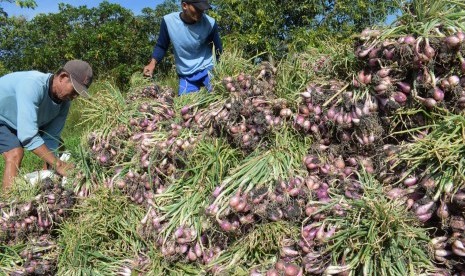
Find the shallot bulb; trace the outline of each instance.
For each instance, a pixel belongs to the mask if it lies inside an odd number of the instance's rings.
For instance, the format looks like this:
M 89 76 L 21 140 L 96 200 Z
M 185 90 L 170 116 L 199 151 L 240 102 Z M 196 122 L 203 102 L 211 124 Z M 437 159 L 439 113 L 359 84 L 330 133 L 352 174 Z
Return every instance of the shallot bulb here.
M 397 82 L 397 85 L 398 87 L 401 91 L 402 92 L 406 94 L 409 94 L 411 90 L 411 85 L 409 83 L 405 82 L 400 81 L 402 82 Z
M 400 104 L 404 104 L 407 100 L 407 96 L 402 92 L 398 91 L 393 93 L 393 98 L 396 102 Z
M 416 98 L 426 107 L 429 109 L 432 109 L 437 106 L 437 101 L 433 98 L 422 98 L 418 96 Z
M 402 44 L 403 43 L 411 45 L 414 45 L 416 41 L 416 40 L 413 36 L 409 35 L 399 38 L 398 42 Z
M 460 79 L 459 77 L 455 75 L 452 75 L 448 77 L 447 80 L 452 88 L 453 87 L 454 87 L 460 84 Z
M 437 87 L 435 87 L 433 91 L 433 94 L 432 95 L 434 99 L 435 100 L 439 102 L 443 100 L 444 100 L 444 91 Z
M 383 52 L 384 57 L 388 60 L 392 60 L 394 58 L 395 48 L 390 48 L 392 49 L 384 49 Z
M 453 35 L 452 36 L 446 37 L 445 42 L 449 49 L 453 49 L 459 46 L 460 42 L 460 40 L 457 36 Z

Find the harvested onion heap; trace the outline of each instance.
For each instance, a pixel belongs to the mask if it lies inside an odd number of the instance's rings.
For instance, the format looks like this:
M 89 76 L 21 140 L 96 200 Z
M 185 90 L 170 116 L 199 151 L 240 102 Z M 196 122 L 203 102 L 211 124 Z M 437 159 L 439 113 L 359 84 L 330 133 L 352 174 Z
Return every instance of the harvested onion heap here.
M 135 115 L 129 119 L 129 127 L 121 125 L 110 131 L 92 132 L 88 138 L 88 144 L 91 149 L 91 155 L 101 167 L 106 167 L 110 170 L 110 174 L 105 181 L 106 186 L 111 188 L 115 187 L 121 189 L 135 202 L 141 204 L 147 199 L 153 198 L 154 193 L 161 193 L 166 186 L 165 179 L 173 176 L 176 172 L 177 166 L 181 165 L 180 160 L 184 153 L 192 148 L 195 142 L 195 138 L 189 134 L 182 135 L 183 126 L 173 123 L 169 123 L 175 114 L 171 106 L 154 101 L 145 103 L 139 104 Z M 132 168 L 121 168 L 122 163 L 132 164 Z M 163 132 L 168 130 L 168 136 Z
M 75 204 L 74 194 L 72 191 L 66 190 L 58 183 L 54 183 L 52 179 L 47 178 L 38 184 L 41 185 L 41 193 L 36 196 L 33 200 L 25 202 L 14 202 L 8 203 L 4 202 L 0 202 L 0 210 L 1 214 L 0 221 L 0 242 L 15 243 L 23 240 L 35 234 L 39 234 L 48 233 L 69 214 L 69 209 Z
M 464 88 L 465 80 L 461 75 L 465 73 L 465 61 L 463 57 L 465 53 L 465 34 L 460 30 L 435 28 L 435 33 L 429 37 L 405 35 L 397 39 L 386 39 L 381 41 L 376 37 L 371 37 L 356 49 L 356 55 L 362 60 L 364 68 L 359 71 L 357 77 L 354 81 L 355 85 L 361 87 L 369 86 L 379 100 L 381 109 L 388 111 L 403 106 L 409 106 L 418 102 L 430 110 L 437 106 L 448 108 L 450 111 L 459 112 L 465 108 L 465 93 Z
M 206 211 L 215 218 L 221 230 L 228 233 L 238 234 L 242 232 L 248 232 L 254 224 L 272 221 L 298 221 L 302 219 L 304 215 L 306 202 L 310 193 L 305 183 L 305 179 L 299 176 L 295 176 L 287 181 L 277 181 L 274 190 L 270 191 L 267 187 L 257 187 L 248 192 L 243 193 L 239 190 L 229 198 L 229 207 L 220 213 L 210 208 Z
M 129 92 L 127 96 L 127 102 L 129 103 L 137 100 L 146 98 L 153 99 L 157 99 L 157 101 L 168 104 L 172 104 L 174 96 L 175 96 L 174 89 L 169 87 L 161 87 L 155 83 L 151 85 L 142 87 L 138 89 L 134 89 Z
M 357 152 L 360 147 L 361 149 L 381 144 L 380 139 L 384 132 L 384 130 L 379 119 L 378 110 L 378 101 L 369 94 L 356 91 L 350 91 L 349 83 L 345 85 L 339 81 L 333 80 L 326 83 L 309 83 L 305 89 L 301 94 L 301 100 L 294 121 L 294 127 L 300 131 L 313 135 L 319 139 L 323 149 L 330 145 L 341 144 L 348 146 L 350 151 Z
M 330 220 L 336 217 L 341 219 L 351 211 L 348 205 L 336 204 L 331 207 L 326 206 L 334 194 L 344 195 L 344 199 L 354 204 L 363 201 L 364 191 L 357 175 L 362 168 L 370 174 L 379 174 L 386 184 L 392 184 L 399 180 L 382 170 L 384 163 L 380 162 L 388 121 L 380 118 L 402 108 L 422 106 L 431 107 L 432 99 L 444 107 L 460 108 L 460 104 L 452 106 L 452 99 L 459 101 L 462 91 L 459 78 L 445 72 L 449 63 L 453 64 L 463 48 L 438 48 L 443 55 L 426 60 L 417 61 L 418 54 L 429 42 L 430 47 L 437 47 L 438 41 L 415 38 L 415 44 L 405 39 L 386 42 L 368 41 L 357 52 L 363 66 L 351 83 L 332 80 L 325 82 L 310 82 L 300 95 L 297 108 L 293 110 L 286 101 L 276 98 L 274 94 L 276 68 L 265 62 L 255 74 L 240 73 L 237 77 L 224 77 L 222 91 L 226 90 L 227 100 L 214 102 L 204 109 L 198 102 L 180 109 L 182 121 L 176 123 L 170 104 L 164 103 L 160 105 L 148 101 L 140 106 L 131 121 L 129 139 L 133 147 L 130 169 L 124 168 L 108 185 L 119 188 L 135 202 L 145 204 L 149 208 L 140 228 L 141 236 L 157 241 L 163 255 L 167 260 L 208 264 L 229 250 L 228 246 L 250 232 L 257 226 L 267 223 L 286 222 L 302 225 L 301 238 L 283 244 L 274 268 L 268 268 L 269 275 L 280 274 L 296 275 L 300 273 L 319 274 L 325 271 L 329 275 L 350 269 L 344 265 L 342 256 L 333 267 L 328 252 L 324 251 L 328 241 L 338 233 L 344 233 L 344 228 L 337 229 Z M 184 166 L 182 159 L 188 155 L 202 131 L 228 138 L 231 144 L 247 152 L 270 146 L 265 142 L 277 128 L 283 129 L 291 125 L 303 135 L 315 138 L 314 147 L 294 160 L 303 160 L 302 166 L 307 168 L 308 175 L 291 177 L 287 180 L 275 179 L 258 183 L 247 172 L 224 182 L 213 193 L 213 203 L 205 209 L 211 223 L 196 228 L 183 222 L 170 223 L 163 215 L 163 207 L 155 206 L 153 198 L 163 193 L 170 182 Z M 424 192 L 432 182 L 422 179 L 419 190 L 411 186 L 394 187 L 386 195 L 401 201 L 394 207 L 409 209 L 422 221 L 428 222 L 439 211 L 455 234 L 446 236 L 433 244 L 437 261 L 447 261 L 450 266 L 462 254 L 463 238 L 459 233 L 463 225 L 463 214 L 443 211 L 460 201 L 444 198 L 445 205 L 432 200 L 434 195 Z M 430 86 L 432 82 L 439 86 L 437 79 L 441 79 L 441 88 L 446 93 L 441 101 L 440 91 Z M 443 71 L 433 70 L 438 78 L 431 73 L 431 66 L 442 66 Z M 340 222 L 346 228 L 350 230 L 350 226 Z M 375 47 L 381 48 L 371 53 Z M 360 52 L 369 49 L 366 54 Z
M 439 221 L 441 229 L 435 237 L 431 241 L 431 246 L 434 252 L 434 256 L 435 260 L 449 267 L 456 266 L 465 255 L 464 244 L 465 219 L 464 215 L 465 207 L 465 189 L 460 189 L 452 193 L 452 183 L 447 184 L 439 194 L 436 189 L 439 184 L 437 179 L 427 175 L 423 177 L 410 176 L 403 179 L 401 186 L 393 188 L 388 192 L 388 197 L 405 202 L 405 207 L 413 212 L 419 221 L 424 223 L 429 226 L 436 226 Z M 436 199 L 434 193 L 441 196 Z
M 154 240 L 158 246 L 165 259 L 171 262 L 181 261 L 194 262 L 204 264 L 208 264 L 216 255 L 224 249 L 218 245 L 225 245 L 226 241 L 222 240 L 218 240 L 219 236 L 214 233 L 207 230 L 200 236 L 193 227 L 180 226 L 175 229 L 171 236 L 164 240 L 163 241 L 164 233 L 169 226 L 170 228 L 169 222 L 160 217 L 153 208 L 149 208 L 147 213 L 142 220 L 139 229 L 141 236 L 145 238 Z
M 275 76 L 278 69 L 268 62 L 262 62 L 258 71 L 255 77 L 245 73 L 241 73 L 235 78 L 229 77 L 223 78 L 223 83 L 229 93 L 238 93 L 245 94 L 246 97 L 250 97 L 262 95 L 272 94 L 276 83 Z
M 174 118 L 174 112 L 171 105 L 162 104 L 158 102 L 152 102 L 148 103 L 142 103 L 138 105 L 137 112 L 134 116 L 129 119 L 129 127 L 125 125 L 119 125 L 108 131 L 93 132 L 88 135 L 87 143 L 91 149 L 91 154 L 100 166 L 107 167 L 113 167 L 125 162 L 128 155 L 123 152 L 131 146 L 127 144 L 130 137 L 132 141 L 137 141 L 155 131 L 159 131 L 165 121 Z M 143 149 L 143 145 L 140 147 Z
M 57 245 L 50 235 L 45 234 L 36 238 L 32 238 L 25 249 L 21 251 L 19 255 L 24 259 L 24 261 L 21 267 L 16 269 L 8 275 L 14 276 L 27 275 L 56 275 L 56 262 L 57 260 L 55 255 L 53 255 L 55 250 L 57 249 Z
M 242 149 L 250 151 L 260 146 L 266 147 L 266 141 L 267 135 L 275 128 L 281 127 L 284 123 L 283 121 L 292 117 L 292 110 L 288 108 L 285 101 L 275 98 L 274 94 L 276 68 L 266 61 L 261 66 L 256 76 L 242 73 L 235 77 L 227 77 L 223 79 L 223 84 L 230 93 L 230 97 L 220 106 L 216 106 L 213 108 L 199 111 L 193 116 L 200 129 L 204 129 L 211 125 L 218 135 L 225 135 L 230 139 L 231 143 Z
M 196 140 L 193 136 L 185 139 L 173 136 L 181 126 L 172 123 L 172 128 L 171 135 L 168 139 L 147 133 L 144 134 L 136 141 L 140 152 L 136 157 L 139 160 L 135 163 L 138 164 L 137 168 L 131 169 L 125 174 L 116 174 L 116 177 L 108 182 L 107 186 L 119 188 L 135 202 L 142 205 L 145 201 L 150 202 L 154 195 L 162 193 L 170 182 L 170 178 L 176 177 L 178 169 L 183 166 L 182 158 L 194 147 Z M 141 155 L 140 160 L 137 156 Z
M 109 167 L 114 166 L 122 162 L 123 155 L 121 151 L 125 148 L 124 143 L 129 137 L 128 128 L 122 125 L 117 128 L 118 129 L 112 130 L 107 136 L 103 133 L 95 132 L 90 133 L 87 141 L 92 157 L 97 161 L 100 166 L 105 167 Z
M 465 121 L 462 115 L 449 115 L 441 118 L 440 125 L 433 127 L 425 137 L 416 139 L 413 143 L 406 143 L 398 146 L 386 145 L 385 149 L 389 165 L 384 181 L 398 184 L 387 193 L 392 198 L 404 201 L 406 208 L 410 209 L 418 219 L 426 225 L 439 228 L 432 242 L 435 259 L 449 267 L 453 267 L 463 271 L 456 263 L 464 257 L 463 242 L 463 233 L 465 229 L 465 188 L 463 184 L 463 162 L 462 154 L 464 150 L 462 131 L 465 126 Z
M 137 109 L 139 111 L 130 120 L 131 128 L 133 132 L 152 132 L 158 130 L 160 124 L 166 121 L 171 119 L 175 116 L 175 112 L 171 104 L 167 104 L 162 102 L 154 101 L 140 103 Z
M 325 234 L 332 233 L 324 240 L 325 246 L 324 253 L 331 256 L 331 265 L 326 268 L 325 275 L 331 275 L 346 271 L 358 275 L 364 274 L 369 275 L 397 275 L 396 271 L 404 271 L 407 275 L 414 271 L 418 273 L 431 271 L 434 267 L 428 256 L 427 246 L 428 236 L 424 228 L 420 227 L 420 222 L 413 217 L 405 208 L 402 201 L 389 199 L 382 193 L 382 185 L 371 174 L 359 173 L 359 179 L 363 192 L 360 198 L 353 199 L 333 197 L 328 204 L 334 208 L 339 205 L 343 213 L 339 215 L 335 214 L 324 219 L 320 224 L 327 228 Z M 319 236 L 319 228 L 314 236 Z M 383 266 L 387 263 L 393 266 Z

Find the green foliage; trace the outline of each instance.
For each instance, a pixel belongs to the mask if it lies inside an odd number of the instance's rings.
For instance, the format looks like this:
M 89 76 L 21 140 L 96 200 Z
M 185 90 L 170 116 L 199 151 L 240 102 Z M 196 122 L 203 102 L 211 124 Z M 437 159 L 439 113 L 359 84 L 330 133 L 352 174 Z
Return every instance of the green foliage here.
M 37 3 L 33 0 L 15 0 L 16 5 L 17 5 L 23 8 L 33 8 L 37 7 Z M 12 2 L 12 0 L 5 0 L 8 2 Z
M 0 77 L 4 75 L 9 73 L 9 70 L 6 68 L 5 67 L 1 61 L 0 63 Z
M 0 246 L 0 275 L 7 275 L 19 267 L 16 265 L 22 261 L 22 257 L 20 255 L 21 251 L 22 251 L 26 248 L 26 244 L 18 244 L 11 246 L 10 246 L 2 244 Z
M 104 1 L 97 7 L 89 9 L 85 6 L 74 7 L 66 4 L 59 4 L 59 12 L 54 14 L 39 14 L 30 21 L 26 21 L 22 18 L 7 18 L 5 24 L 0 26 L 0 52 L 4 66 L 12 71 L 35 69 L 41 71 L 55 71 L 68 60 L 77 58 L 88 61 L 92 66 L 96 77 L 103 78 L 113 78 L 119 87 L 126 88 L 129 78 L 135 71 L 139 71 L 148 62 L 159 28 L 161 18 L 160 14 L 175 10 L 174 1 L 169 1 L 153 10 L 145 7 L 141 16 L 136 16 L 129 10 L 119 5 Z
M 465 5 L 464 1 L 446 0 L 429 1 L 425 0 L 412 0 L 402 7 L 402 14 L 393 22 L 393 26 L 385 31 L 382 36 L 386 37 L 403 35 L 408 34 L 413 34 L 426 37 L 431 36 L 445 36 L 440 32 L 449 31 L 455 32 L 457 28 L 462 30 L 465 29 Z
M 30 8 L 35 9 L 33 8 L 37 7 L 37 3 L 33 0 L 14 0 L 16 1 L 10 0 L 0 0 L 0 3 L 5 2 L 11 3 L 15 2 L 16 4 L 22 8 Z M 0 21 L 5 18 L 9 16 L 8 15 L 1 6 L 0 9 Z
M 278 0 L 266 1 L 252 0 L 248 1 L 228 0 L 216 0 L 212 1 L 215 6 L 214 17 L 218 19 L 219 26 L 227 42 L 237 45 L 250 55 L 262 52 L 268 52 L 278 57 L 292 49 L 302 49 L 310 42 L 306 39 L 312 36 L 318 36 L 320 32 L 325 35 L 330 34 L 343 38 L 348 37 L 351 33 L 360 31 L 364 28 L 384 21 L 388 15 L 395 10 L 396 4 L 394 0 L 385 1 L 361 0 L 355 1 L 351 0 L 335 1 L 284 1 Z
M 442 198 L 448 189 L 445 189 L 446 185 L 451 185 L 454 193 L 465 187 L 465 160 L 463 157 L 465 153 L 464 137 L 465 129 L 465 118 L 461 115 L 448 114 L 443 116 L 435 113 L 435 121 L 423 128 L 429 129 L 428 134 L 422 139 L 414 139 L 414 142 L 402 144 L 399 152 L 389 159 L 393 160 L 392 168 L 404 166 L 407 173 L 423 172 L 424 176 L 431 177 L 436 180 L 436 187 L 430 191 L 434 200 Z
M 11 71 L 34 69 L 45 71 L 55 71 L 69 59 L 78 58 L 89 61 L 93 65 L 96 77 L 113 78 L 119 88 L 125 90 L 130 76 L 141 69 L 148 61 L 157 37 L 163 15 L 180 9 L 178 1 L 167 0 L 154 9 L 144 8 L 141 15 L 137 16 L 119 5 L 104 1 L 97 7 L 89 9 L 85 6 L 74 7 L 67 4 L 60 4 L 58 14 L 40 14 L 28 22 L 23 18 L 6 18 L 4 24 L 0 25 L 0 53 L 4 66 Z M 287 53 L 322 46 L 318 41 L 331 35 L 342 41 L 348 39 L 352 33 L 361 31 L 365 27 L 384 21 L 387 15 L 395 10 L 397 1 L 353 0 L 319 2 L 311 1 L 261 1 L 213 0 L 215 9 L 208 12 L 217 19 L 226 48 L 242 49 L 247 57 L 270 55 L 279 60 Z M 167 74 L 173 74 L 173 58 L 170 50 L 168 56 L 157 67 L 155 79 L 161 78 Z M 21 1 L 27 3 L 32 0 Z

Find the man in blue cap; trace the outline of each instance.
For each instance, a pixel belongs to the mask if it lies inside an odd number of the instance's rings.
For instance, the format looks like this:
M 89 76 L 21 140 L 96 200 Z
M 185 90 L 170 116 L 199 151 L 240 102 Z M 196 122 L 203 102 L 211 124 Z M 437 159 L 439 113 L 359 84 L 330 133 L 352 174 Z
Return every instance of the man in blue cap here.
M 175 12 L 164 16 L 160 28 L 157 44 L 155 45 L 150 63 L 144 67 L 144 75 L 151 77 L 157 64 L 162 60 L 165 55 L 170 43 L 173 45 L 176 69 L 179 79 L 179 95 L 198 91 L 203 85 L 210 91 L 211 90 L 209 74 L 213 67 L 213 52 L 217 60 L 222 52 L 222 43 L 220 38 L 216 21 L 211 17 L 203 13 L 211 7 L 207 0 L 184 0 L 181 2 L 182 12 Z
M 79 60 L 70 60 L 55 74 L 42 73 L 37 71 L 25 71 L 11 73 L 0 77 L 0 153 L 4 156 L 5 166 L 3 178 L 3 191 L 5 192 L 10 189 L 14 179 L 17 175 L 24 153 L 23 148 L 30 150 L 55 170 L 59 174 L 65 176 L 73 168 L 72 164 L 59 160 L 53 152 L 59 147 L 60 138 L 68 113 L 71 101 L 78 96 L 89 97 L 87 90 L 92 82 L 93 73 L 89 63 Z

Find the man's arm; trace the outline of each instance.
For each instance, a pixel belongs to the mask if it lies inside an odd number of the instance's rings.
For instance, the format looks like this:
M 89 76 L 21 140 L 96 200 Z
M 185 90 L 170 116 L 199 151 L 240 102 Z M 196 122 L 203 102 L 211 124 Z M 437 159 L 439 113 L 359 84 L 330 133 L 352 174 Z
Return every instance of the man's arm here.
M 157 41 L 157 42 L 152 53 L 152 58 L 149 64 L 144 67 L 143 75 L 147 76 L 152 77 L 157 63 L 158 63 L 162 60 L 165 55 L 170 43 L 170 40 L 165 20 L 163 19 L 161 23 L 159 35 Z
M 58 148 L 62 130 L 63 130 L 66 120 L 67 116 L 69 112 L 70 102 L 63 103 L 63 105 L 59 113 L 51 122 L 44 126 L 40 128 L 41 135 L 44 141 L 46 146 L 53 151 L 54 151 Z
M 70 170 L 74 168 L 73 164 L 64 162 L 57 158 L 53 152 L 44 144 L 42 144 L 42 145 L 31 151 L 43 160 L 53 168 L 59 174 L 63 176 L 67 176 L 70 171 Z

